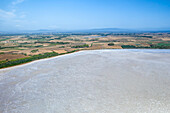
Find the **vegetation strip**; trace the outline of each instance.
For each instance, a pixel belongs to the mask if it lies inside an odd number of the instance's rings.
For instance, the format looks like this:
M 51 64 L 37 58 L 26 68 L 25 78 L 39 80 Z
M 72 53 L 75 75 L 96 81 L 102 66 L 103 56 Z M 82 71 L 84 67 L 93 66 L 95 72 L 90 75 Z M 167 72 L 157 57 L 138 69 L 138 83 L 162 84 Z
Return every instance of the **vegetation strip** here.
M 0 61 L 0 69 L 3 68 L 9 67 L 21 64 L 26 63 L 37 60 L 41 59 L 48 58 L 60 55 L 62 55 L 75 52 L 80 50 L 74 50 L 66 53 L 57 54 L 59 53 L 53 52 L 47 53 L 35 55 L 24 58 L 16 59 L 8 61 L 9 60 Z

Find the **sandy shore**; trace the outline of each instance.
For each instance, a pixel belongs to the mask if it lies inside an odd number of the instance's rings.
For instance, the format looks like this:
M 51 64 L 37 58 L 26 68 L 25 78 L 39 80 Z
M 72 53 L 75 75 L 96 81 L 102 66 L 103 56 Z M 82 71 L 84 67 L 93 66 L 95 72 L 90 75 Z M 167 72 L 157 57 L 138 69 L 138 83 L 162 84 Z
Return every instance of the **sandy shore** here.
M 170 50 L 144 50 L 104 50 L 82 51 L 74 53 L 36 61 L 26 64 L 0 70 L 0 113 L 72 113 L 145 113 L 169 113 L 170 111 Z

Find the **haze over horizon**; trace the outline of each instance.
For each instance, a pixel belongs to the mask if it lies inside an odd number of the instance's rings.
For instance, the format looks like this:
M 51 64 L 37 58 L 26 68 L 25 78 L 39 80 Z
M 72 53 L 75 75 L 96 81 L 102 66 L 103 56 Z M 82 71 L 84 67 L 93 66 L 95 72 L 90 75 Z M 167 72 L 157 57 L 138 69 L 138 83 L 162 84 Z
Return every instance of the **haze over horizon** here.
M 10 31 L 33 30 L 43 29 L 68 30 L 72 30 L 104 28 L 115 28 L 136 29 L 143 29 L 148 30 L 152 29 L 163 30 L 170 29 L 170 1 L 168 0 L 109 0 L 47 0 L 6 0 L 0 0 L 0 31 Z

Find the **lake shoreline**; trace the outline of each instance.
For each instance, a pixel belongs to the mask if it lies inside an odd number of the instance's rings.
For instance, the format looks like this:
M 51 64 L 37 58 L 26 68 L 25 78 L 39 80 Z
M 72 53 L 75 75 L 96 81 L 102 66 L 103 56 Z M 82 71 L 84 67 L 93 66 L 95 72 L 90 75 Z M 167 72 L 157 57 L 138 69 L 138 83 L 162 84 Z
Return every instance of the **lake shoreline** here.
M 16 65 L 6 67 L 0 68 L 0 70 L 6 69 L 14 67 L 23 65 L 31 63 L 42 60 L 49 59 L 61 56 L 71 54 L 78 52 L 85 51 L 89 51 L 102 50 L 132 50 L 130 51 L 135 50 L 133 51 L 138 50 L 148 50 L 146 51 L 151 50 L 160 50 L 161 51 L 166 50 L 170 50 L 170 49 L 145 49 L 147 48 L 143 49 L 142 48 L 140 49 L 87 49 L 75 50 L 73 53 L 72 50 L 69 54 L 69 52 L 67 53 L 59 54 L 59 55 L 46 58 L 39 59 L 28 62 L 23 63 Z

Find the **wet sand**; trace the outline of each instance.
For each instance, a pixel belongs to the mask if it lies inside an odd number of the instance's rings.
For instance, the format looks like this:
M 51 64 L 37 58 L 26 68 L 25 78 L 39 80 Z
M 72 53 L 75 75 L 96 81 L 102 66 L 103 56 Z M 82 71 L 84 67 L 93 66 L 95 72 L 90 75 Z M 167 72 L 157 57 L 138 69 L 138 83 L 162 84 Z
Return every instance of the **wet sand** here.
M 102 50 L 82 51 L 74 53 L 36 61 L 26 64 L 4 69 L 0 69 L 0 113 L 72 113 L 145 113 L 170 113 L 170 50 L 140 50 Z

